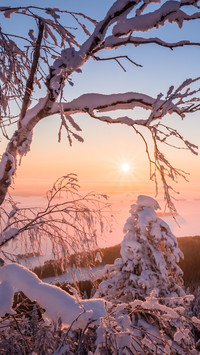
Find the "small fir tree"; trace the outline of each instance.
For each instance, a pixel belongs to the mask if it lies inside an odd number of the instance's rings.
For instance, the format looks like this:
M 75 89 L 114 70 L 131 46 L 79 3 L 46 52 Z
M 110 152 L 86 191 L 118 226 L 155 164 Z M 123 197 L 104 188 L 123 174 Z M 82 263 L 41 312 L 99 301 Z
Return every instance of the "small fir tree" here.
M 121 258 L 116 260 L 114 265 L 107 266 L 104 278 L 97 291 L 96 296 L 104 297 L 110 300 L 114 298 L 117 301 L 127 302 L 136 299 L 144 300 L 152 294 L 156 297 L 160 298 L 161 302 L 174 307 L 181 303 L 184 298 L 185 293 L 182 287 L 183 283 L 182 275 L 182 271 L 176 263 L 184 256 L 178 247 L 176 238 L 172 233 L 168 225 L 162 219 L 158 217 L 155 211 L 160 207 L 156 200 L 147 196 L 139 195 L 136 204 L 131 205 L 130 216 L 125 223 L 124 230 L 125 236 L 121 246 Z
M 177 263 L 183 255 L 178 246 L 176 238 L 172 233 L 168 225 L 156 214 L 155 210 L 161 207 L 153 198 L 146 196 L 139 196 L 136 203 L 131 206 L 131 215 L 126 222 L 124 228 L 125 236 L 121 246 L 121 258 L 116 260 L 114 265 L 105 266 L 104 279 L 100 284 L 95 296 L 105 298 L 112 303 L 108 325 L 102 323 L 99 343 L 97 348 L 100 354 L 108 343 L 113 339 L 123 354 L 167 354 L 172 355 L 199 354 L 195 344 L 196 340 L 195 333 L 196 326 L 188 311 L 187 304 L 193 299 L 193 295 L 186 295 L 183 288 L 182 272 Z M 102 338 L 102 333 L 108 335 L 106 340 Z M 112 332 L 107 330 L 112 323 Z M 97 344 L 99 339 L 97 331 Z

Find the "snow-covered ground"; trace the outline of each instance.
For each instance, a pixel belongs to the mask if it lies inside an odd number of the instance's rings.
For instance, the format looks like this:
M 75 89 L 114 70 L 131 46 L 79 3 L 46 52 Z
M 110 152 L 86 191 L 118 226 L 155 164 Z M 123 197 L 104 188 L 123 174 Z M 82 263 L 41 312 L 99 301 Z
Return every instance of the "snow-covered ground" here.
M 98 271 L 102 270 L 103 269 L 103 265 L 99 267 L 92 268 L 89 272 L 88 268 L 75 269 L 71 269 L 62 275 L 60 275 L 56 277 L 50 277 L 43 279 L 43 282 L 53 284 L 66 282 L 72 284 L 77 281 L 81 281 L 90 280 L 93 276 L 97 275 Z

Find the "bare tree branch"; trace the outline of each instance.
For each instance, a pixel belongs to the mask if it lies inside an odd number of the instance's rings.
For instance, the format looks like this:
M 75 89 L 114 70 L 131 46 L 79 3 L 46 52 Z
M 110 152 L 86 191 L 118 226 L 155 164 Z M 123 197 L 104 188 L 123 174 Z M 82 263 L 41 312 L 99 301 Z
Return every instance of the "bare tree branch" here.
M 175 42 L 167 42 L 157 37 L 152 37 L 146 38 L 129 35 L 130 36 L 124 37 L 120 37 L 120 38 L 113 36 L 111 36 L 107 37 L 98 50 L 99 51 L 105 48 L 106 49 L 118 48 L 118 47 L 123 45 L 132 44 L 136 47 L 140 45 L 149 44 L 154 44 L 158 45 L 162 47 L 168 48 L 172 50 L 175 48 L 187 46 L 200 46 L 200 42 L 192 42 L 188 40 L 184 40 Z
M 109 216 L 110 205 L 106 202 L 106 196 L 100 194 L 90 193 L 81 195 L 78 191 L 79 187 L 77 178 L 75 174 L 68 174 L 68 175 L 58 179 L 53 186 L 48 192 L 45 206 L 38 208 L 22 208 L 11 199 L 6 201 L 5 207 L 0 207 L 0 248 L 7 245 L 18 237 L 21 241 L 21 246 L 26 249 L 28 245 L 35 254 L 40 253 L 42 248 L 42 239 L 44 244 L 44 240 L 48 240 L 51 246 L 51 253 L 55 255 L 58 260 L 63 258 L 67 259 L 72 253 L 76 256 L 80 251 L 88 253 L 94 252 L 98 247 L 97 237 L 103 234 L 104 226 L 109 225 L 110 214 Z M 77 257 L 77 266 L 81 261 Z M 90 261 L 85 258 L 86 264 Z M 94 262 L 94 258 L 92 258 L 90 263 Z M 4 250 L 4 256 L 8 255 Z
M 126 55 L 120 55 L 122 56 L 117 56 L 105 58 L 101 58 L 97 56 L 93 56 L 94 59 L 98 61 L 106 61 L 113 60 L 117 61 L 117 62 L 122 68 L 125 72 L 126 72 L 125 68 L 124 68 L 119 60 L 120 59 L 127 59 L 127 61 L 128 61 L 135 65 L 135 66 L 142 67 L 142 65 L 137 63 L 132 60 Z
M 21 116 L 19 122 L 19 129 L 20 127 L 20 120 L 23 119 L 26 113 L 27 109 L 30 104 L 30 99 L 32 94 L 33 86 L 35 78 L 35 74 L 37 69 L 40 56 L 41 45 L 43 37 L 44 25 L 43 21 L 40 19 L 39 18 L 38 33 L 38 37 L 35 46 L 33 57 L 32 65 L 28 79 L 26 85 L 25 94 L 23 100 L 21 112 Z

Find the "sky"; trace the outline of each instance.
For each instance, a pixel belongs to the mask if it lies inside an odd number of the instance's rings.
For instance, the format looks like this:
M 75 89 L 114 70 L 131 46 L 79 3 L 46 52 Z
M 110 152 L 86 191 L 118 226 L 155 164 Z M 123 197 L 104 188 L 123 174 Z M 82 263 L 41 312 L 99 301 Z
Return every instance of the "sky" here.
M 109 125 L 95 121 L 87 116 L 78 114 L 75 117 L 82 130 L 81 134 L 84 139 L 84 143 L 74 141 L 70 148 L 66 136 L 63 132 L 62 142 L 58 144 L 59 117 L 55 115 L 45 119 L 37 125 L 34 131 L 33 141 L 30 152 L 22 160 L 21 164 L 18 168 L 13 187 L 12 194 L 21 196 L 42 195 L 48 190 L 57 178 L 70 172 L 77 173 L 82 190 L 90 190 L 103 191 L 107 193 L 130 192 L 135 194 L 140 193 L 155 195 L 155 188 L 154 183 L 149 181 L 149 166 L 143 142 L 130 128 L 123 126 Z M 173 51 L 151 45 L 138 47 L 127 46 L 111 53 L 122 55 L 128 55 L 136 62 L 143 65 L 142 69 L 124 60 L 122 60 L 127 72 L 124 72 L 115 61 L 99 62 L 90 59 L 82 68 L 82 74 L 75 73 L 72 78 L 74 83 L 73 87 L 66 85 L 65 92 L 65 98 L 69 101 L 87 92 L 112 93 L 135 91 L 155 96 L 161 92 L 165 95 L 170 85 L 178 86 L 186 78 L 199 76 L 200 47 L 192 47 L 178 48 Z M 184 151 L 163 148 L 177 168 L 190 172 L 189 183 L 181 181 L 174 187 L 181 192 L 180 198 L 187 196 L 200 197 L 200 158 Z M 162 39 L 175 41 L 182 39 L 190 39 L 194 41 L 199 39 L 200 20 L 184 25 L 181 31 L 177 26 L 168 24 L 159 30 L 151 30 L 151 37 L 160 35 Z M 67 4 L 69 10 L 82 11 L 96 19 L 102 19 L 113 0 L 97 0 L 73 1 L 69 0 Z M 182 122 L 177 116 L 167 118 L 188 140 L 197 145 L 199 141 L 200 123 L 199 112 L 189 116 Z M 13 14 L 14 24 L 10 25 L 10 20 L 1 19 L 4 26 L 9 26 L 9 31 L 26 31 L 27 23 L 18 25 L 19 19 Z M 57 6 L 58 2 L 43 0 L 42 6 Z M 6 5 L 19 5 L 19 1 L 6 1 Z M 127 171 L 123 171 L 122 167 L 125 162 L 131 168 Z M 32 2 L 25 0 L 20 0 L 20 5 L 27 5 Z M 59 1 L 59 6 L 65 8 L 66 1 Z M 1 141 L 2 153 L 5 148 L 5 141 Z M 40 5 L 41 1 L 35 0 L 34 5 Z M 162 188 L 159 191 L 162 196 Z M 104 57 L 109 54 L 103 53 Z

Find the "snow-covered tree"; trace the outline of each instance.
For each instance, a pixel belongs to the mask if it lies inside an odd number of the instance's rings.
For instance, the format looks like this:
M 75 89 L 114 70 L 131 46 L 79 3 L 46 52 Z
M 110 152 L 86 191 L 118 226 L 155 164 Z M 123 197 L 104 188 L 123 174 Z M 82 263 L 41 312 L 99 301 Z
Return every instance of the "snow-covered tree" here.
M 178 247 L 176 238 L 172 233 L 168 225 L 156 214 L 155 210 L 159 208 L 158 202 L 149 196 L 140 195 L 130 209 L 131 216 L 127 220 L 124 227 L 125 236 L 121 245 L 121 259 L 116 259 L 114 265 L 106 265 L 103 271 L 98 276 L 103 275 L 104 279 L 99 285 L 95 297 L 104 298 L 112 303 L 112 311 L 108 320 L 104 319 L 101 324 L 101 331 L 97 330 L 97 336 L 100 332 L 100 341 L 99 348 L 102 352 L 106 347 L 106 341 L 110 344 L 115 343 L 124 353 L 165 354 L 174 354 L 197 353 L 195 349 L 195 330 L 198 322 L 197 318 L 192 319 L 188 306 L 193 299 L 193 295 L 186 295 L 183 287 L 182 272 L 177 263 L 183 255 Z
M 180 41 L 164 40 L 160 37 L 151 37 L 151 30 L 168 24 L 177 24 L 181 30 L 183 23 L 200 20 L 198 0 L 163 1 L 165 2 L 140 0 L 113 0 L 109 9 L 103 18 L 97 21 L 85 14 L 61 8 L 46 8 L 34 5 L 11 6 L 1 4 L 0 12 L 6 21 L 2 21 L 0 29 L 0 92 L 1 112 L 0 127 L 2 135 L 8 142 L 0 162 L 1 246 L 23 233 L 27 234 L 33 240 L 45 230 L 53 236 L 55 231 L 61 248 L 69 243 L 72 250 L 77 233 L 82 247 L 88 243 L 91 235 L 96 240 L 95 230 L 92 219 L 93 211 L 88 210 L 84 199 L 75 198 L 70 206 L 70 213 L 66 205 L 54 204 L 52 198 L 54 191 L 50 193 L 46 210 L 36 211 L 32 218 L 23 213 L 21 219 L 16 205 L 11 202 L 9 212 L 6 205 L 6 196 L 14 178 L 20 161 L 30 151 L 35 127 L 41 120 L 57 114 L 60 119 L 59 142 L 64 129 L 71 146 L 73 138 L 83 143 L 81 128 L 76 121 L 76 112 L 104 123 L 126 125 L 142 138 L 150 164 L 150 177 L 157 185 L 160 179 L 163 185 L 165 198 L 171 213 L 176 211 L 170 195 L 172 189 L 170 179 L 175 182 L 180 177 L 185 178 L 185 173 L 172 165 L 161 149 L 162 144 L 171 145 L 197 154 L 197 146 L 188 141 L 177 129 L 166 124 L 163 119 L 169 114 L 184 119 L 186 114 L 200 110 L 199 85 L 199 77 L 187 79 L 175 89 L 172 85 L 163 96 L 159 91 L 156 97 L 137 92 L 111 93 L 107 95 L 98 93 L 87 93 L 71 100 L 67 97 L 66 87 L 73 84 L 73 74 L 81 74 L 81 68 L 91 59 L 96 61 L 105 60 L 115 61 L 125 70 L 122 60 L 126 60 L 134 65 L 139 66 L 131 56 L 121 55 L 113 56 L 113 50 L 127 45 L 136 47 L 154 44 L 171 49 L 187 46 L 199 46 L 200 42 L 184 39 Z M 165 223 L 156 216 L 155 210 L 158 206 L 154 200 L 140 196 L 125 227 L 126 236 L 122 245 L 122 256 L 109 271 L 110 280 L 103 281 L 96 294 L 116 302 L 110 302 L 100 299 L 84 301 L 70 296 L 55 287 L 45 284 L 28 270 L 15 264 L 8 265 L 1 262 L 0 277 L 0 308 L 2 317 L 1 321 L 4 331 L 0 334 L 4 347 L 16 353 L 32 353 L 41 351 L 54 354 L 81 353 L 81 347 L 85 338 L 85 353 L 98 355 L 107 353 L 126 354 L 131 353 L 166 354 L 196 354 L 192 334 L 192 326 L 185 314 L 184 300 L 189 300 L 182 288 L 181 272 L 176 263 L 181 255 L 174 237 Z M 37 300 L 46 311 L 47 318 L 57 322 L 61 316 L 65 324 L 73 323 L 59 339 L 58 332 L 48 331 L 46 323 L 41 323 L 44 331 L 39 331 L 37 341 L 33 344 L 35 336 L 31 330 L 36 328 L 29 325 L 22 319 L 21 330 L 17 321 L 10 329 L 10 316 L 15 321 L 12 306 L 13 295 L 16 289 L 20 289 L 33 300 Z M 30 21 L 26 34 L 16 34 L 12 27 L 6 28 L 7 21 L 13 21 L 17 15 Z M 60 226 L 70 227 L 70 232 L 64 242 L 59 233 Z M 136 108 L 146 111 L 144 116 L 138 118 L 129 114 Z M 55 209 L 61 218 L 53 225 L 52 219 L 46 219 L 46 212 L 51 218 Z M 150 149 L 145 135 L 152 137 L 153 149 Z M 83 35 L 75 33 L 77 26 Z M 71 239 L 71 226 L 75 237 Z M 111 113 L 116 110 L 115 119 Z M 8 335 L 9 342 L 5 343 L 5 339 Z M 16 336 L 12 337 L 13 328 Z
M 158 1 L 128 0 L 115 0 L 112 4 L 102 20 L 97 21 L 84 14 L 53 7 L 45 8 L 33 5 L 25 6 L 13 6 L 1 5 L 0 12 L 7 20 L 13 21 L 16 16 L 31 21 L 26 34 L 17 35 L 11 28 L 7 31 L 6 25 L 7 21 L 3 22 L 0 31 L 0 43 L 1 49 L 0 56 L 1 66 L 0 70 L 1 92 L 1 133 L 9 140 L 6 150 L 2 156 L 0 167 L 0 203 L 3 203 L 9 187 L 16 172 L 19 160 L 30 150 L 35 126 L 43 119 L 56 114 L 60 114 L 60 130 L 58 135 L 60 141 L 62 129 L 65 129 L 70 145 L 73 139 L 84 141 L 80 134 L 81 129 L 77 123 L 74 114 L 79 112 L 106 123 L 127 125 L 140 135 L 144 141 L 151 167 L 150 177 L 157 183 L 159 174 L 164 187 L 165 198 L 172 212 L 176 209 L 170 197 L 171 186 L 168 179 L 176 181 L 179 176 L 185 177 L 184 172 L 172 166 L 161 150 L 160 143 L 176 145 L 176 140 L 183 144 L 183 147 L 196 154 L 197 147 L 186 139 L 174 128 L 169 126 L 162 121 L 167 114 L 177 115 L 183 119 L 186 114 L 199 110 L 199 101 L 198 78 L 188 79 L 177 88 L 171 86 L 165 96 L 159 93 L 157 97 L 148 96 L 143 93 L 133 92 L 105 95 L 94 93 L 88 93 L 67 102 L 67 95 L 64 90 L 67 83 L 73 86 L 73 73 L 81 73 L 82 66 L 91 59 L 96 60 L 114 60 L 125 70 L 122 59 L 126 59 L 134 65 L 138 65 L 132 58 L 125 55 L 114 56 L 111 50 L 128 45 L 136 47 L 152 44 L 172 49 L 185 46 L 199 46 L 200 42 L 185 39 L 177 42 L 163 40 L 158 37 L 151 37 L 151 29 L 175 23 L 181 28 L 185 22 L 194 21 L 199 21 L 200 14 L 197 0 L 164 1 L 160 5 Z M 133 118 L 127 113 L 138 107 L 148 112 L 145 118 Z M 152 137 L 154 152 L 150 154 L 145 136 L 145 132 Z M 125 115 L 112 118 L 111 111 L 125 110 Z M 7 131 L 7 126 L 13 125 L 15 131 L 10 137 Z M 83 32 L 81 36 L 74 30 L 78 27 Z M 170 136 L 176 139 L 171 143 Z M 70 23 L 69 29 L 65 23 Z M 107 51 L 108 57 L 103 56 Z M 42 96 L 45 89 L 47 94 Z M 144 37 L 140 34 L 145 32 Z
M 122 258 L 116 260 L 114 265 L 106 266 L 106 279 L 100 284 L 96 295 L 105 298 L 109 300 L 113 299 L 117 302 L 127 302 L 136 299 L 144 300 L 151 295 L 160 299 L 162 303 L 171 305 L 172 307 L 183 302 L 185 294 L 183 288 L 182 271 L 177 264 L 183 255 L 178 246 L 176 238 L 172 233 L 168 225 L 162 219 L 158 217 L 155 210 L 160 208 L 156 200 L 148 196 L 139 195 L 136 204 L 131 205 L 130 216 L 127 220 L 124 226 L 124 232 L 126 233 L 121 245 L 121 254 Z

